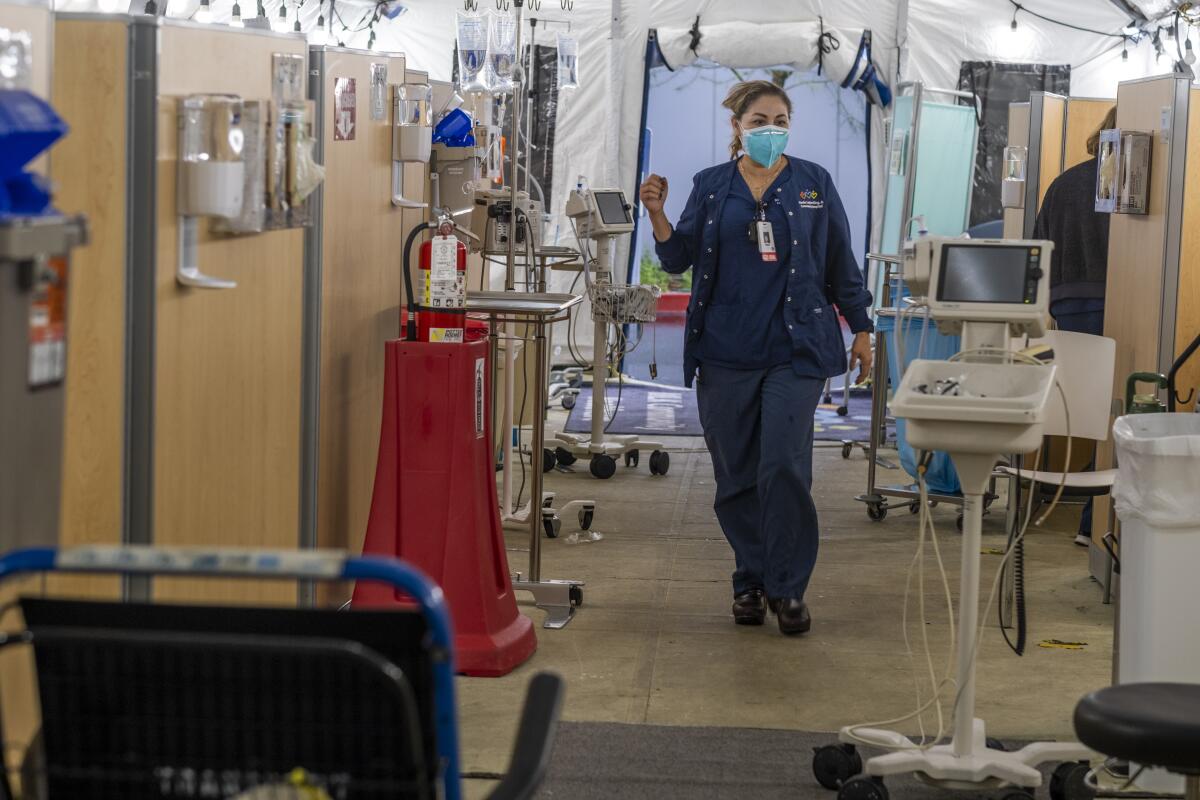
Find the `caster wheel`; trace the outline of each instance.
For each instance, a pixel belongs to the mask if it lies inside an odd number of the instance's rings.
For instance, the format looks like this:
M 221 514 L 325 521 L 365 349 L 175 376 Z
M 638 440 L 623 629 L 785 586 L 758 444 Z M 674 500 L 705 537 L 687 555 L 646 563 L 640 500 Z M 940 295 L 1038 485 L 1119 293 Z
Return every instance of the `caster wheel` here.
M 583 384 L 583 380 L 582 376 L 578 374 L 574 374 L 569 378 L 568 383 L 572 388 L 580 388 Z
M 562 397 L 561 402 L 562 407 L 566 410 L 571 410 L 575 407 L 577 398 L 572 394 L 567 394 Z
M 543 472 L 547 472 L 553 469 L 557 463 L 557 458 L 555 452 L 547 448 L 543 448 Z
M 1085 780 L 1091 766 L 1086 762 L 1067 762 L 1059 765 L 1055 769 L 1050 781 L 1049 792 L 1051 800 L 1091 800 L 1096 797 L 1096 792 L 1087 785 Z
M 558 538 L 561 528 L 561 520 L 557 516 L 543 515 L 543 527 L 546 537 L 551 539 Z
M 670 462 L 669 452 L 663 451 L 659 451 L 655 450 L 651 455 L 649 463 L 649 468 L 652 475 L 657 475 L 664 476 L 668 473 Z
M 997 739 L 992 737 L 986 737 L 985 744 L 988 749 L 1007 753 L 1008 749 L 1004 743 Z
M 859 775 L 850 779 L 839 788 L 836 800 L 889 800 L 890 795 L 886 787 L 880 778 L 863 775 Z
M 886 518 L 888 509 L 886 507 L 879 504 L 869 504 L 867 507 L 867 515 L 872 521 L 879 522 L 883 521 Z
M 579 510 L 578 519 L 581 530 L 589 530 L 592 524 L 594 516 L 594 510 L 589 508 Z
M 960 514 L 956 518 L 956 528 L 959 533 L 962 533 L 964 529 L 965 521 L 964 515 Z
M 841 451 L 843 459 L 849 459 L 851 455 L 853 449 L 852 445 L 848 443 L 844 443 Z
M 836 412 L 839 417 L 844 417 L 848 416 L 848 407 L 844 405 L 837 407 Z
M 542 509 L 552 509 L 554 499 L 554 495 L 551 494 L 543 497 L 542 504 Z
M 914 515 L 919 514 L 921 508 L 921 504 L 919 501 L 915 501 L 910 503 L 908 507 L 910 514 Z
M 624 462 L 626 467 L 631 467 L 636 468 L 640 462 L 640 451 L 635 449 L 629 451 L 624 454 Z
M 851 778 L 861 773 L 863 768 L 862 759 L 852 744 L 838 744 L 815 748 L 812 767 L 815 778 L 821 786 L 829 790 L 837 790 Z
M 590 463 L 590 471 L 593 476 L 600 479 L 609 479 L 616 473 L 616 460 L 610 456 L 603 454 L 592 455 Z
M 558 464 L 565 467 L 573 464 L 577 461 L 577 457 L 569 451 L 561 447 L 555 449 L 554 453 Z
M 583 603 L 583 594 L 582 587 L 578 585 L 571 585 L 569 588 L 569 592 L 570 602 L 573 607 L 580 607 Z

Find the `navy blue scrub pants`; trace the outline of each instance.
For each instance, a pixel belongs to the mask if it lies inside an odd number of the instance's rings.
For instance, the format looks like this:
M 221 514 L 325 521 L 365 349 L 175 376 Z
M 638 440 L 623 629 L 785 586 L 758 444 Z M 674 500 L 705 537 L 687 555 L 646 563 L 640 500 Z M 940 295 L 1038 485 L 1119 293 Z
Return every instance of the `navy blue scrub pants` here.
M 732 586 L 735 595 L 753 589 L 764 589 L 770 598 L 784 599 L 804 597 L 818 554 L 818 520 L 811 494 L 814 415 L 825 381 L 797 376 L 789 364 L 763 369 L 730 369 L 703 364 L 698 378 L 697 401 L 706 443 L 713 460 L 716 488 L 714 510 L 737 559 Z

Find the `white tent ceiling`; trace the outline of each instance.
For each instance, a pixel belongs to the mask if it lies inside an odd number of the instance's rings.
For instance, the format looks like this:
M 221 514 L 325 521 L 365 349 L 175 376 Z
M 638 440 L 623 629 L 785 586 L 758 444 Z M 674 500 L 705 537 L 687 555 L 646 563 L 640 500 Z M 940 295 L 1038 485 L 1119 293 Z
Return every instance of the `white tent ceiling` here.
M 1020 8 L 1011 0 L 657 0 L 573 0 L 573 11 L 562 10 L 560 0 L 541 0 L 541 8 L 525 15 L 557 22 L 537 26 L 536 41 L 549 45 L 566 22 L 580 41 L 581 88 L 560 98 L 553 195 L 559 198 L 580 173 L 589 177 L 593 185 L 611 185 L 634 191 L 646 41 L 651 28 L 672 36 L 672 44 L 698 20 L 703 37 L 699 52 L 731 66 L 751 66 L 766 58 L 811 63 L 818 18 L 843 39 L 841 48 L 852 54 L 862 29 L 873 31 L 875 59 L 882 77 L 893 86 L 902 80 L 921 80 L 934 87 L 956 87 L 961 62 L 969 60 L 1071 64 L 1073 95 L 1114 97 L 1118 81 L 1170 71 L 1175 42 L 1168 42 L 1168 55 L 1157 62 L 1148 36 L 1129 46 L 1129 58 L 1123 60 L 1120 33 L 1135 10 L 1155 20 L 1173 7 L 1167 0 L 1143 0 L 1123 8 L 1120 0 L 1020 0 Z M 414 67 L 428 71 L 433 79 L 449 79 L 455 32 L 455 12 L 463 9 L 463 0 L 397 0 L 407 10 L 394 20 L 382 19 L 376 27 L 374 48 L 405 53 Z M 335 0 L 339 21 L 354 29 L 377 8 L 372 0 Z M 330 0 L 283 0 L 298 10 L 304 29 L 313 28 L 319 9 L 329 16 Z M 342 31 L 336 22 L 332 33 L 348 46 L 367 47 L 368 31 Z M 169 16 L 190 16 L 200 0 L 167 0 Z M 57 0 L 63 10 L 93 10 L 100 2 L 115 3 L 129 0 Z M 211 0 L 215 19 L 227 19 L 233 0 Z M 1107 33 L 1108 37 L 1055 24 L 1040 16 Z M 281 0 L 262 0 L 269 16 L 274 19 Z M 255 0 L 242 0 L 243 14 L 252 16 Z M 481 11 L 494 7 L 496 0 L 476 0 Z M 882 148 L 882 135 L 873 139 Z

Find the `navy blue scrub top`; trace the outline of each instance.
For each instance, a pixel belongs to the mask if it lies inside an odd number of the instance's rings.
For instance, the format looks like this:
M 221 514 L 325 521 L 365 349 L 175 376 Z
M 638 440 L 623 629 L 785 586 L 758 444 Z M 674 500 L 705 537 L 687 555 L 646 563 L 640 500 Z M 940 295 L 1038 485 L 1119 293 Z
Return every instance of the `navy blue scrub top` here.
M 780 188 L 790 180 L 792 168 L 789 163 L 763 195 L 767 220 L 772 224 L 777 251 L 777 261 L 763 261 L 756 240 L 749 237 L 750 226 L 757 218 L 758 205 L 739 170 L 734 176 L 720 221 L 719 244 L 716 281 L 708 310 L 706 327 L 697 344 L 697 357 L 701 363 L 736 369 L 758 369 L 791 363 L 793 347 L 783 314 L 791 242 L 787 217 L 779 198 Z

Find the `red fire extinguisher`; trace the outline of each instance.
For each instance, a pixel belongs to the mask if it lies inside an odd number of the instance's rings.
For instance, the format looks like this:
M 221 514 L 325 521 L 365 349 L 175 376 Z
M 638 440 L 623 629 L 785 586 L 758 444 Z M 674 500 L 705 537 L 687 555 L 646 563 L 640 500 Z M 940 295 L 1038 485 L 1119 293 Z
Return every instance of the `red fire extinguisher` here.
M 412 245 L 421 232 L 432 227 L 428 222 L 421 223 L 409 234 L 404 251 L 404 278 L 408 301 L 408 317 L 405 337 L 410 341 L 460 343 L 464 341 L 466 317 L 465 301 L 467 247 L 453 235 L 454 225 L 444 218 L 438 223 L 436 236 L 421 245 L 419 258 L 420 304 L 411 281 L 410 262 Z

